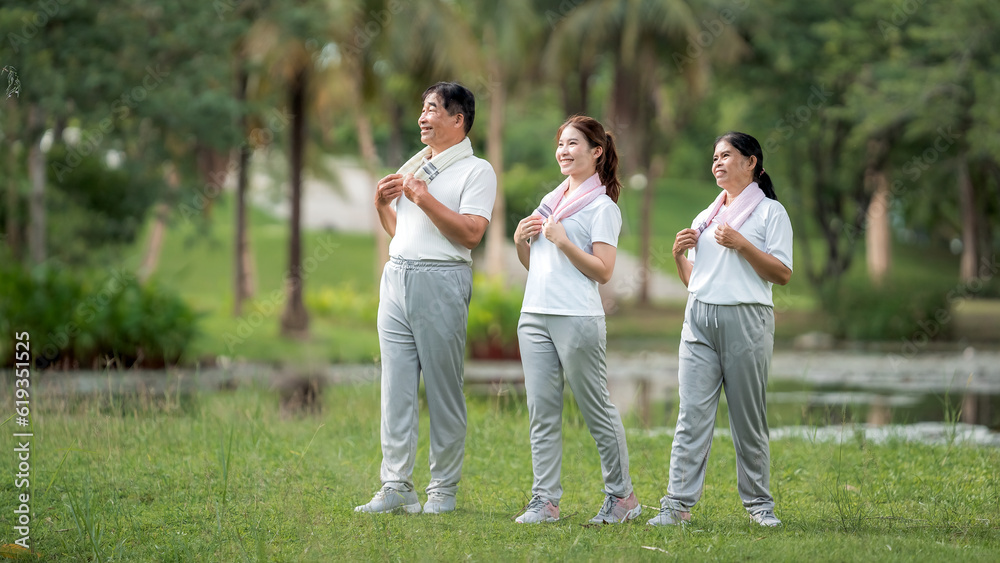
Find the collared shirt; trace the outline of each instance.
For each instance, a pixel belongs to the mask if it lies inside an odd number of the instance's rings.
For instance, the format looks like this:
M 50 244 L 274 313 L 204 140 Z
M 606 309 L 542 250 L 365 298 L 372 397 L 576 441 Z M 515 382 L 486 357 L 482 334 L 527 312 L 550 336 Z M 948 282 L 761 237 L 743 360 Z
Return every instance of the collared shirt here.
M 489 162 L 474 156 L 470 156 L 452 164 L 439 173 L 435 179 L 428 183 L 428 192 L 448 208 L 461 214 L 478 215 L 490 220 L 496 196 L 496 175 Z M 445 237 L 422 210 L 402 194 L 393 203 L 396 210 L 396 230 L 389 246 L 389 255 L 411 260 L 435 260 L 472 262 L 470 249 Z
M 713 222 L 699 237 L 695 247 L 689 251 L 689 260 L 694 263 L 687 289 L 699 301 L 716 305 L 759 304 L 773 306 L 772 283 L 764 280 L 738 251 L 718 245 L 715 238 L 715 232 L 719 225 Z M 793 234 L 789 217 L 783 206 L 775 200 L 764 198 L 738 231 L 757 248 L 775 257 L 792 270 Z M 699 214 L 692 223 L 692 228 L 696 228 L 707 216 L 709 208 Z

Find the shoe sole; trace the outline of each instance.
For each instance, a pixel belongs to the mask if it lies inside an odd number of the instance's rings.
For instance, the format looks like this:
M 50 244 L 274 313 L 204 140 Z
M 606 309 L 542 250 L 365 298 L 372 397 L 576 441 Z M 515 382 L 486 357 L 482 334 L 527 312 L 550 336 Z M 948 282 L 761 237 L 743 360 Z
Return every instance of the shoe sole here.
M 441 514 L 453 512 L 455 511 L 455 508 L 445 509 L 433 509 L 428 510 L 425 506 L 422 512 L 426 514 Z
M 531 522 L 527 522 L 516 520 L 515 519 L 515 523 L 522 524 L 535 524 L 544 523 L 557 522 L 559 518 L 546 517 L 545 519 L 537 521 Z
M 410 514 L 420 513 L 422 508 L 419 503 L 414 503 L 416 504 L 403 505 L 387 510 L 378 511 L 372 510 L 365 510 L 364 506 L 355 507 L 355 512 L 377 514 L 387 514 L 401 511 Z
M 686 525 L 690 523 L 690 519 L 685 519 L 681 518 L 674 521 L 670 523 L 666 523 L 656 522 L 658 516 L 647 521 L 647 525 L 660 527 L 675 526 L 681 526 Z

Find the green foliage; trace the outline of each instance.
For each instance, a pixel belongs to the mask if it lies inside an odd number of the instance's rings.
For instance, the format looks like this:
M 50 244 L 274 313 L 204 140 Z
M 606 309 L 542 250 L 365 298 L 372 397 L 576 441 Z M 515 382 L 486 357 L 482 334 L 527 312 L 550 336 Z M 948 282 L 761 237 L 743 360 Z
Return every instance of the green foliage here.
M 48 154 L 48 166 L 57 172 L 52 175 L 51 182 L 55 190 L 55 202 L 50 203 L 52 239 L 62 243 L 52 247 L 56 254 L 70 261 L 82 263 L 93 248 L 131 244 L 140 233 L 151 205 L 156 201 L 162 189 L 162 181 L 134 169 L 109 168 L 104 160 L 105 147 L 82 147 L 90 153 L 81 157 L 81 146 L 68 147 L 57 143 Z
M 557 186 L 564 178 L 557 170 L 549 169 L 532 169 L 523 164 L 516 164 L 504 174 L 504 194 L 506 206 L 506 232 L 512 236 L 520 220 L 532 213 L 541 201 L 542 197 Z
M 469 310 L 467 346 L 474 357 L 490 358 L 507 357 L 518 357 L 517 337 L 516 333 L 523 296 L 523 290 L 506 287 L 502 279 L 483 276 L 477 274 L 474 279 L 473 294 Z
M 889 340 L 919 338 L 925 342 L 929 339 L 946 339 L 950 334 L 951 305 L 960 295 L 946 285 L 922 280 L 891 279 L 879 288 L 867 282 L 848 279 L 835 286 L 831 284 L 821 290 L 821 306 L 828 316 L 835 336 L 852 340 Z
M 140 365 L 144 367 L 157 367 L 176 363 L 185 353 L 198 332 L 196 314 L 175 294 L 153 283 L 140 284 L 130 272 L 116 271 L 98 280 L 64 270 L 41 267 L 29 271 L 7 264 L 0 268 L 0 326 L 5 352 L 12 349 L 10 342 L 15 332 L 27 331 L 30 335 L 34 359 L 43 367 L 53 364 L 63 367 L 94 367 L 102 362 L 116 360 L 120 366 Z M 10 357 L 0 357 L 0 363 L 9 363 Z
M 371 292 L 362 292 L 355 289 L 353 284 L 345 283 L 335 287 L 325 285 L 316 290 L 307 290 L 305 296 L 305 304 L 310 312 L 319 316 L 342 321 L 354 321 L 374 325 L 377 319 L 378 303 L 378 296 Z

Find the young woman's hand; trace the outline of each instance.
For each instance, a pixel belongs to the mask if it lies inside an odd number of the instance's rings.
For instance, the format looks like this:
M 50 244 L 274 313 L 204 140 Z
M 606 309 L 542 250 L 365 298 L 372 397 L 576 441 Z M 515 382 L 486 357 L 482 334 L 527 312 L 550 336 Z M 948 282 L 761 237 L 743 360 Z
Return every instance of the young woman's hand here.
M 562 244 L 569 241 L 565 228 L 560 222 L 554 221 L 550 217 L 544 222 L 542 230 L 545 237 L 560 249 Z
M 530 215 L 519 222 L 514 234 L 514 241 L 516 245 L 522 245 L 527 244 L 528 240 L 537 235 L 541 232 L 543 220 L 541 216 L 537 215 Z

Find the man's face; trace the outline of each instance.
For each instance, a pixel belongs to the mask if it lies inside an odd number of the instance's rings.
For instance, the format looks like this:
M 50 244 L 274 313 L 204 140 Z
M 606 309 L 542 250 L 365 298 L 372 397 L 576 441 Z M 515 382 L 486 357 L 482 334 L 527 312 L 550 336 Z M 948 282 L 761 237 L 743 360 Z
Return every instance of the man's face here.
M 454 142 L 457 132 L 460 127 L 461 114 L 449 115 L 440 96 L 434 92 L 425 98 L 422 110 L 418 121 L 421 141 L 425 144 L 432 147 Z

